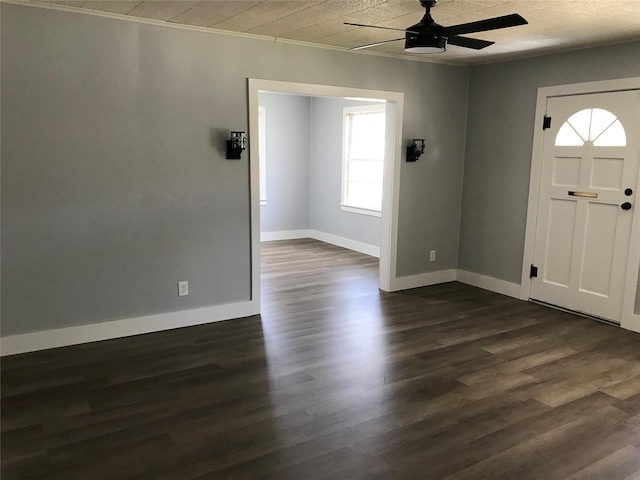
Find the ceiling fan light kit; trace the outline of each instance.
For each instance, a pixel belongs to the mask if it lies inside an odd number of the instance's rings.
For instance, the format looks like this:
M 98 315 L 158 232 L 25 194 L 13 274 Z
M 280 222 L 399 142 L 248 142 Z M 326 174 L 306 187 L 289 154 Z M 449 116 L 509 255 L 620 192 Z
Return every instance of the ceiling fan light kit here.
M 429 54 L 446 52 L 446 38 L 442 37 L 432 36 L 407 34 L 404 51 L 414 53 Z
M 459 35 L 505 28 L 527 24 L 526 20 L 518 14 L 514 14 L 446 27 L 437 24 L 433 19 L 430 13 L 431 8 L 436 5 L 436 0 L 420 0 L 421 5 L 425 8 L 425 13 L 420 22 L 404 30 L 395 28 L 351 23 L 344 22 L 347 25 L 405 32 L 405 37 L 353 47 L 348 50 L 359 50 L 398 41 L 405 40 L 405 52 L 425 54 L 445 52 L 447 44 L 479 50 L 494 44 L 494 42 Z

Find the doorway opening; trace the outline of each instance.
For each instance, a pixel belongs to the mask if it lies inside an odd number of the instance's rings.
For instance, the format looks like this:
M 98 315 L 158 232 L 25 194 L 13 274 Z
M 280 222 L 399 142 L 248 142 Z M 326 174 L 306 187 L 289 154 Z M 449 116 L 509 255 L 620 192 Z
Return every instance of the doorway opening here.
M 330 103 L 343 102 L 373 105 L 384 105 L 385 122 L 384 127 L 384 158 L 381 165 L 382 175 L 382 191 L 379 233 L 379 264 L 378 285 L 381 290 L 392 291 L 396 267 L 398 193 L 401 152 L 403 93 L 341 87 L 285 82 L 253 79 L 249 79 L 249 123 L 250 157 L 252 269 L 252 302 L 255 314 L 260 312 L 260 286 L 261 196 L 263 205 L 268 202 L 269 193 L 264 191 L 264 180 L 262 196 L 260 186 L 260 147 L 259 143 L 260 119 L 260 94 L 281 94 L 307 98 L 311 101 Z M 357 247 L 367 246 L 365 242 L 355 242 Z M 269 122 L 268 112 L 264 118 Z M 363 252 L 370 254 L 377 252 Z M 332 239 L 328 238 L 330 244 Z

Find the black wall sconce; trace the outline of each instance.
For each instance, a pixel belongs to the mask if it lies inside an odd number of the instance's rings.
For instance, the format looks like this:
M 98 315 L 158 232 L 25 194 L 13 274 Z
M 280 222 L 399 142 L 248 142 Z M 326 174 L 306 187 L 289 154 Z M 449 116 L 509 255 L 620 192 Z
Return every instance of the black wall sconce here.
M 241 153 L 247 149 L 248 141 L 246 132 L 231 131 L 231 139 L 226 141 L 227 146 L 226 153 L 226 159 L 232 159 L 237 160 L 241 158 Z
M 423 153 L 425 148 L 424 139 L 413 139 L 411 145 L 407 146 L 406 162 L 416 162 Z

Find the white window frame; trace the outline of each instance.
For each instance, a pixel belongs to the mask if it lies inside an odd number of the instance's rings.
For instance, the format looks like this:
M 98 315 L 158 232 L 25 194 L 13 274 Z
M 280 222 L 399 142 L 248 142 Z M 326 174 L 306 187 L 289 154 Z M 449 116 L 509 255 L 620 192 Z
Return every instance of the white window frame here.
M 351 138 L 349 130 L 349 121 L 350 115 L 362 113 L 386 113 L 386 103 L 379 103 L 371 105 L 364 105 L 352 107 L 345 107 L 343 110 L 343 142 L 342 165 L 342 175 L 341 196 L 340 209 L 346 212 L 377 217 L 381 217 L 381 210 L 373 209 L 369 209 L 352 205 L 347 203 L 348 177 L 348 159 L 349 146 Z M 384 154 L 381 163 L 384 165 Z
M 259 136 L 259 152 L 258 156 L 259 160 L 259 177 L 260 205 L 262 206 L 267 205 L 267 187 L 266 174 L 267 176 L 266 167 L 266 107 L 260 105 L 258 108 Z

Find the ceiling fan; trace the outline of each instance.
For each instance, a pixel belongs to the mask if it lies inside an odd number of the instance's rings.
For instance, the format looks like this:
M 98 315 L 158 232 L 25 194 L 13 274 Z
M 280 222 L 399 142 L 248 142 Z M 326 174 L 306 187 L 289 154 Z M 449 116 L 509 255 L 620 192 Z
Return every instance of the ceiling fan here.
M 437 53 L 445 51 L 447 43 L 453 45 L 479 50 L 494 44 L 495 42 L 460 36 L 465 34 L 493 30 L 522 25 L 529 23 L 519 14 L 513 14 L 462 24 L 445 27 L 435 23 L 430 13 L 431 8 L 436 5 L 436 0 L 420 0 L 421 5 L 427 10 L 420 22 L 404 30 L 393 28 L 359 24 L 345 22 L 345 25 L 406 32 L 404 37 L 349 48 L 349 50 L 359 50 L 402 40 L 406 41 L 404 51 L 415 53 Z

